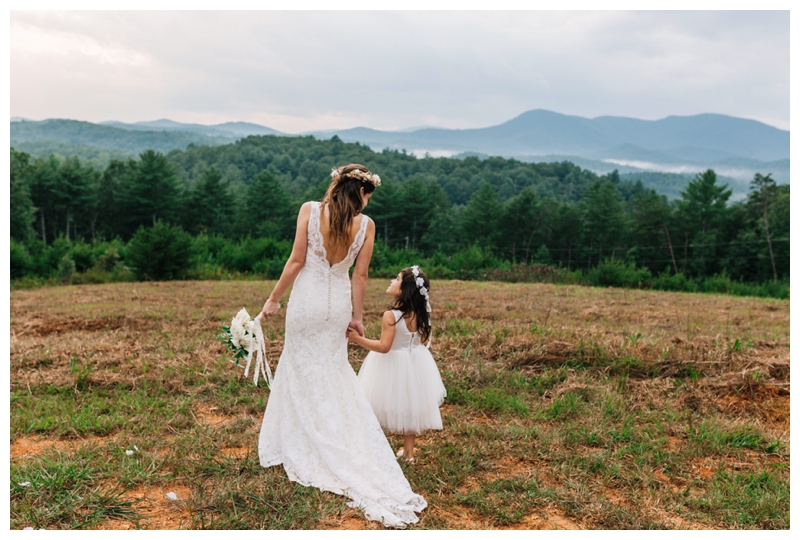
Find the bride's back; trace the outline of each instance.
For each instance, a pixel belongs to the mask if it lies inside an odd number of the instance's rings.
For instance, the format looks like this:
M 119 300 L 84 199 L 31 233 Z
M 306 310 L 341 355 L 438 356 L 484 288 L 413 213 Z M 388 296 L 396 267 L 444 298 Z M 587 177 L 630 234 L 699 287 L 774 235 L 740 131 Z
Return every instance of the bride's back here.
M 322 236 L 328 263 L 332 266 L 342 261 L 347 256 L 350 245 L 352 244 L 361 226 L 361 222 L 364 218 L 364 214 L 358 214 L 351 219 L 349 225 L 346 229 L 347 234 L 346 239 L 346 243 L 335 244 L 331 237 L 330 212 L 329 205 L 323 203 L 320 206 L 320 233 Z

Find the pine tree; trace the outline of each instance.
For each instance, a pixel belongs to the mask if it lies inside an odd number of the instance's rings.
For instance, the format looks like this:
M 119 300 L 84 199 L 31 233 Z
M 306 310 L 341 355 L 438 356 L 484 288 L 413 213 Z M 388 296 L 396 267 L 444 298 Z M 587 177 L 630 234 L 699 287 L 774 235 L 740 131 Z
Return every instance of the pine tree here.
M 669 237 L 669 225 L 670 209 L 665 195 L 660 195 L 653 189 L 646 190 L 642 189 L 634 192 L 627 206 L 630 213 L 631 222 L 630 233 L 630 244 L 635 246 L 636 262 L 638 266 L 647 266 L 653 271 L 662 271 L 665 266 L 672 265 L 672 259 L 670 252 L 671 237 Z
M 30 193 L 30 186 L 33 175 L 33 167 L 30 163 L 30 155 L 23 152 L 18 152 L 11 148 L 10 163 L 10 232 L 11 238 L 21 241 L 25 241 L 32 237 L 34 233 L 32 225 L 35 218 L 35 211 Z
M 194 234 L 203 233 L 216 233 L 227 237 L 231 233 L 234 220 L 234 202 L 228 190 L 229 182 L 223 181 L 222 175 L 214 166 L 205 171 L 198 181 L 194 189 L 188 198 L 188 206 L 186 210 L 186 225 L 189 232 Z
M 382 185 L 375 190 L 364 213 L 374 220 L 376 227 L 376 240 L 382 240 L 384 244 L 392 246 L 404 245 L 406 233 L 403 218 L 404 212 L 400 202 L 403 191 L 400 185 L 390 179 L 382 179 Z
M 573 262 L 577 259 L 576 255 L 579 251 L 580 244 L 584 230 L 583 219 L 579 206 L 575 204 L 564 204 L 558 207 L 554 220 L 553 240 L 558 243 L 550 245 L 558 245 L 559 260 L 561 264 L 571 270 Z
M 32 201 L 37 210 L 37 216 L 34 228 L 45 245 L 54 240 L 57 236 L 56 188 L 59 181 L 59 174 L 60 162 L 53 154 L 46 159 L 39 159 L 35 161 L 31 186 L 31 195 Z
M 681 198 L 676 201 L 676 217 L 682 228 L 683 252 L 682 269 L 694 275 L 700 276 L 714 274 L 720 267 L 720 262 L 723 258 L 724 250 L 721 240 L 728 214 L 727 209 L 727 202 L 732 193 L 726 184 L 718 185 L 715 172 L 709 169 L 694 178 L 681 193 Z
M 267 171 L 262 171 L 248 189 L 247 193 L 245 227 L 243 234 L 251 234 L 258 237 L 269 237 L 277 239 L 285 239 L 290 237 L 294 228 L 294 216 L 288 197 L 278 181 Z
M 434 182 L 427 184 L 417 176 L 406 181 L 402 186 L 397 203 L 398 207 L 398 225 L 401 236 L 408 237 L 408 248 L 415 249 L 421 246 L 422 237 L 428 229 L 432 220 L 437 213 L 450 205 L 446 195 L 439 185 Z
M 709 169 L 694 178 L 681 193 L 681 198 L 676 203 L 679 213 L 689 229 L 705 233 L 723 224 L 727 202 L 732 193 L 727 184 L 717 185 L 715 172 Z
M 127 178 L 128 182 L 123 188 L 120 194 L 121 210 L 122 214 L 126 219 L 126 236 L 132 235 L 140 225 L 153 226 L 159 220 L 174 223 L 178 222 L 180 192 L 175 173 L 172 167 L 162 153 L 148 150 L 141 154 L 134 173 Z
M 112 159 L 104 171 L 95 198 L 95 203 L 97 210 L 97 222 L 95 229 L 97 235 L 109 239 L 119 236 L 125 236 L 128 224 L 124 218 L 125 214 L 123 207 L 124 196 L 123 191 L 131 182 L 137 168 L 137 162 L 131 158 L 126 161 Z
M 78 230 L 85 233 L 89 232 L 91 217 L 93 213 L 92 202 L 99 183 L 100 173 L 88 165 L 83 165 L 77 156 L 66 159 L 59 169 L 58 180 L 54 188 L 55 202 L 55 208 L 60 211 L 65 239 L 69 241 L 71 237 L 76 240 Z M 75 234 L 70 235 L 71 228 Z
M 622 208 L 622 197 L 613 183 L 595 181 L 586 192 L 581 202 L 584 209 L 584 225 L 585 236 L 590 240 L 589 263 L 591 267 L 592 257 L 597 253 L 597 262 L 602 261 L 604 257 L 613 256 L 615 248 L 619 246 L 625 231 L 625 218 Z
M 535 236 L 540 230 L 544 214 L 541 210 L 539 198 L 532 187 L 526 187 L 515 197 L 506 202 L 506 210 L 501 225 L 504 249 L 513 262 L 520 262 L 529 263 L 531 254 L 531 246 Z
M 503 205 L 498 201 L 496 188 L 491 184 L 486 183 L 472 195 L 462 214 L 462 234 L 468 244 L 474 244 L 494 251 L 501 236 L 498 226 L 503 218 Z

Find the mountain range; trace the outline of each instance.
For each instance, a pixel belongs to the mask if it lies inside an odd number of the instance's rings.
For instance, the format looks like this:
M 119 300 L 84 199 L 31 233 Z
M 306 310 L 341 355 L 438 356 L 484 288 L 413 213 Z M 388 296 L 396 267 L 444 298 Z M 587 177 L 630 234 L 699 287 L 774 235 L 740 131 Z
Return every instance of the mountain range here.
M 770 173 L 780 182 L 789 182 L 789 131 L 781 130 L 757 121 L 717 114 L 703 114 L 691 116 L 671 116 L 655 121 L 623 117 L 603 116 L 591 119 L 538 109 L 529 111 L 499 125 L 472 129 L 452 129 L 425 127 L 393 131 L 385 131 L 362 127 L 340 130 L 314 131 L 306 133 L 325 140 L 335 136 L 346 142 L 359 142 L 379 151 L 385 148 L 402 149 L 420 156 L 461 156 L 468 155 L 513 157 L 526 161 L 571 161 L 602 173 L 617 167 L 621 172 L 643 170 L 671 172 L 692 172 L 712 168 L 727 176 L 749 179 L 755 172 Z M 189 144 L 225 144 L 250 135 L 292 136 L 267 127 L 247 122 L 231 122 L 213 125 L 187 124 L 165 119 L 147 122 L 126 123 L 111 121 L 94 124 L 69 120 L 26 121 L 18 118 L 11 122 L 11 143 L 15 144 L 48 141 L 55 143 L 93 146 L 137 152 L 149 147 L 162 151 L 185 147 Z

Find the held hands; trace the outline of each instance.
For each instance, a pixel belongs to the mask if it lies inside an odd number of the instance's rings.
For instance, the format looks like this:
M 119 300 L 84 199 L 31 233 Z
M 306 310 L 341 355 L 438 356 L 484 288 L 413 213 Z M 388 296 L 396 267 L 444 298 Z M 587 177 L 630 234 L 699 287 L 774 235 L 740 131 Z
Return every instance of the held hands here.
M 365 334 L 365 330 L 362 321 L 359 319 L 352 319 L 348 326 L 348 335 L 351 328 L 352 329 L 355 330 L 362 338 Z
M 347 338 L 348 338 L 349 343 L 359 345 L 358 341 L 362 336 L 356 330 L 352 328 L 348 328 Z
M 364 331 L 364 327 L 361 321 L 353 318 L 349 324 L 346 333 L 348 340 L 351 344 L 358 344 L 357 338 L 364 337 L 365 333 Z

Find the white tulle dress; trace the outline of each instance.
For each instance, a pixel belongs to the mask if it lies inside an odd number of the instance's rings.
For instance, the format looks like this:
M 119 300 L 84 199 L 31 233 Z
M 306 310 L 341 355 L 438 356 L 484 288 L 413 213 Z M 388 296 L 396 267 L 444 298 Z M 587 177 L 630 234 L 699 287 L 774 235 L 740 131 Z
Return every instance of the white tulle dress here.
M 259 437 L 259 458 L 263 468 L 282 464 L 290 480 L 305 485 L 348 496 L 352 507 L 361 507 L 367 519 L 379 521 L 389 527 L 400 527 L 419 521 L 416 513 L 427 507 L 427 501 L 412 491 L 378 422 L 357 376 L 348 362 L 346 331 L 352 314 L 351 289 L 348 272 L 364 242 L 368 217 L 363 216 L 359 230 L 344 260 L 332 266 L 328 263 L 320 229 L 320 204 L 312 203 L 305 264 L 294 284 L 287 308 L 284 348 L 277 367 Z
M 439 407 L 447 394 L 435 362 L 428 348 L 422 344 L 419 333 L 409 331 L 400 310 L 392 310 L 396 322 L 394 339 L 390 350 L 386 353 L 369 352 L 359 371 L 358 376 L 380 424 L 386 432 L 402 434 L 418 434 L 425 430 L 442 430 L 442 422 Z

